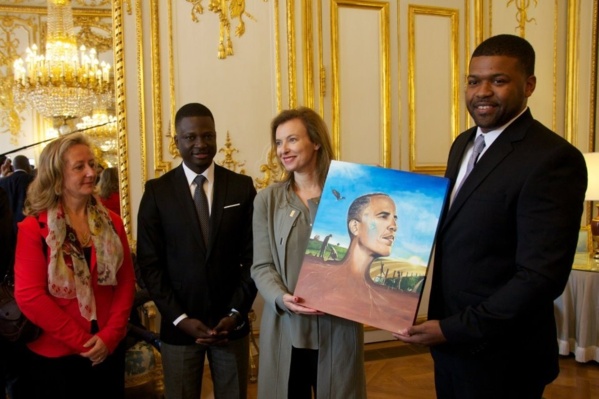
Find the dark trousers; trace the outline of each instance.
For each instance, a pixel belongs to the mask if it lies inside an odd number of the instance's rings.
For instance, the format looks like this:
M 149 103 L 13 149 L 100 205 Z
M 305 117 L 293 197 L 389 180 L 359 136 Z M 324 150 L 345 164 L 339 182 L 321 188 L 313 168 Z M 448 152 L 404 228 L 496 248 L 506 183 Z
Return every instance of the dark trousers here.
M 77 355 L 73 355 L 56 358 L 48 358 L 28 351 L 28 366 L 26 374 L 22 375 L 25 391 L 25 398 L 32 399 L 59 398 L 64 399 L 104 399 L 109 398 L 124 399 L 125 355 L 124 345 L 121 343 L 114 352 L 110 355 L 100 364 L 92 367 L 92 362 L 88 359 Z
M 249 335 L 241 338 L 229 341 L 226 345 L 218 346 L 208 346 L 196 344 L 190 345 L 171 345 L 163 342 L 161 349 L 165 389 L 165 398 L 170 399 L 196 399 L 201 396 L 202 386 L 202 379 L 205 359 L 207 356 L 210 369 L 214 391 L 215 399 L 232 398 L 246 398 L 249 366 Z
M 443 352 L 432 348 L 431 352 L 434 360 L 435 384 L 437 399 L 541 399 L 546 385 L 539 376 L 535 376 L 535 371 L 533 367 L 527 367 L 526 359 L 518 359 L 507 351 L 501 352 L 487 356 L 474 356 Z
M 0 339 L 0 398 L 4 398 L 5 392 L 9 399 L 26 399 L 21 390 L 22 385 L 21 376 L 27 368 L 26 360 L 27 348 L 22 344 L 13 343 Z
M 288 399 L 309 399 L 316 396 L 317 388 L 318 350 L 306 349 L 301 349 L 293 347 L 292 349 L 290 373 L 289 377 L 288 394 Z

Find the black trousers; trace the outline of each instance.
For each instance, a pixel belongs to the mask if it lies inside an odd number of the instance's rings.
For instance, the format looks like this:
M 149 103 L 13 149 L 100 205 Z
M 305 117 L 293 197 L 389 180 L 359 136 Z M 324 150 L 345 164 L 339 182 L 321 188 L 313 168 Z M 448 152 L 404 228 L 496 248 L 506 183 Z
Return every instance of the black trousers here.
M 529 366 L 526 358 L 519 357 L 507 350 L 494 353 L 488 356 L 474 356 L 449 353 L 432 348 L 431 352 L 434 362 L 436 395 L 438 399 L 541 399 L 547 382 L 535 373 L 535 367 Z
M 31 399 L 42 399 L 51 398 L 74 399 L 86 398 L 93 399 L 105 399 L 109 398 L 124 399 L 125 357 L 124 343 L 121 343 L 114 352 L 110 355 L 100 364 L 93 367 L 89 359 L 76 355 L 54 358 L 43 357 L 28 350 L 27 357 L 28 363 L 27 372 L 22 377 L 25 393 L 24 397 Z
M 309 399 L 316 397 L 317 387 L 318 350 L 306 349 L 301 349 L 293 347 L 292 349 L 290 373 L 288 388 L 288 399 Z

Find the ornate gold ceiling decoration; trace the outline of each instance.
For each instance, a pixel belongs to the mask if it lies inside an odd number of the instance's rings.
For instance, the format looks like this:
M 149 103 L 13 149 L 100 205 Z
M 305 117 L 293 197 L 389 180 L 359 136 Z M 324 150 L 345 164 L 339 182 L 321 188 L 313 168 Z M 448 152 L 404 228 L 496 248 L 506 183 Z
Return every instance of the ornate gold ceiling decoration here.
M 528 18 L 528 10 L 530 6 L 531 0 L 508 0 L 506 7 L 508 7 L 513 3 L 517 10 L 516 17 L 518 24 L 519 35 L 524 38 L 525 34 L 525 29 L 526 23 L 536 22 L 535 18 Z M 533 0 L 535 7 L 538 5 L 538 0 Z
M 257 21 L 253 16 L 245 11 L 246 0 L 209 0 L 208 10 L 218 15 L 220 23 L 219 32 L 218 58 L 223 59 L 234 54 L 230 31 L 232 19 L 238 19 L 238 24 L 235 29 L 235 36 L 240 37 L 245 33 L 245 23 L 242 18 L 246 16 L 253 21 Z M 204 0 L 185 0 L 192 4 L 191 15 L 192 21 L 199 22 L 198 14 L 204 14 L 204 8 L 201 2 Z M 268 0 L 262 0 L 265 2 Z

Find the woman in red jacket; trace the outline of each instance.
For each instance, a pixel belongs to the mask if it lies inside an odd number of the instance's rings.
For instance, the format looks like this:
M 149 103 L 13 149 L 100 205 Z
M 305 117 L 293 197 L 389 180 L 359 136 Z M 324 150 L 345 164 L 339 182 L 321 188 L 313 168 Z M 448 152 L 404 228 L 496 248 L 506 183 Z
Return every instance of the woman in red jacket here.
M 120 206 L 119 183 L 118 172 L 116 167 L 110 167 L 101 171 L 100 179 L 98 185 L 98 194 L 103 205 L 108 209 L 120 216 Z
M 85 137 L 78 133 L 59 138 L 47 145 L 40 155 L 37 178 L 30 185 L 25 206 L 26 218 L 19 224 L 15 266 L 15 297 L 23 313 L 43 331 L 39 338 L 29 344 L 28 372 L 23 377 L 27 398 L 120 398 L 124 397 L 124 351 L 121 342 L 126 333 L 128 319 L 132 305 L 135 281 L 129 247 L 121 218 L 105 209 L 94 195 L 96 177 L 94 156 Z

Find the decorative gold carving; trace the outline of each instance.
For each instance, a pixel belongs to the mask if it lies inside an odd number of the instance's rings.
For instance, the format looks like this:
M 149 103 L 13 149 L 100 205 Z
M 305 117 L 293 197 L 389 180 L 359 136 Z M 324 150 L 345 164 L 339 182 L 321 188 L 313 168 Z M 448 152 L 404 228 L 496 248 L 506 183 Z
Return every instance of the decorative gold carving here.
M 229 131 L 227 131 L 226 138 L 225 146 L 219 149 L 218 153 L 224 153 L 225 157 L 222 161 L 216 163 L 228 169 L 241 174 L 245 175 L 247 173 L 243 167 L 245 165 L 245 161 L 243 162 L 236 161 L 233 156 L 234 154 L 239 152 L 239 150 L 232 146 L 232 141 L 231 143 Z
M 108 21 L 108 23 L 102 23 L 100 19 L 96 17 L 79 17 L 75 19 L 76 25 L 80 27 L 80 31 L 76 35 L 78 45 L 84 45 L 88 48 L 95 48 L 99 54 L 111 50 L 113 46 L 112 27 L 112 21 Z M 106 32 L 107 34 L 103 36 L 92 30 L 92 28 Z
M 235 36 L 240 37 L 245 33 L 245 23 L 242 18 L 245 16 L 254 21 L 257 21 L 252 15 L 246 12 L 245 7 L 246 0 L 210 0 L 208 6 L 208 10 L 218 15 L 220 24 L 219 27 L 219 35 L 218 58 L 223 59 L 234 54 L 230 31 L 232 19 L 238 19 L 238 24 L 235 29 Z M 199 22 L 198 14 L 204 14 L 204 8 L 202 5 L 202 0 L 185 0 L 192 4 L 191 17 L 193 22 Z
M 141 146 L 141 169 L 142 175 L 139 183 L 143 186 L 147 179 L 147 151 L 146 128 L 146 114 L 145 95 L 144 84 L 145 78 L 143 62 L 144 62 L 143 35 L 142 6 L 142 0 L 136 0 L 135 7 L 136 45 L 137 87 L 138 118 L 139 128 L 139 138 Z
M 276 151 L 272 148 L 267 155 L 267 163 L 260 166 L 260 170 L 263 174 L 263 178 L 256 178 L 254 186 L 258 189 L 262 189 L 268 187 L 271 183 L 275 183 L 281 181 L 285 174 L 285 170 L 282 170 L 277 160 Z
M 12 62 L 18 57 L 17 50 L 20 43 L 14 33 L 18 26 L 28 22 L 32 23 L 32 19 L 24 19 L 11 16 L 2 16 L 0 19 L 0 32 L 3 39 L 0 43 L 0 133 L 10 133 L 10 143 L 14 145 L 18 145 L 18 138 L 21 128 L 22 118 L 20 114 L 25 108 L 25 103 L 15 101 L 12 88 L 14 79 L 13 75 Z
M 124 49 L 124 31 L 122 13 L 122 5 L 121 1 L 112 1 L 112 11 L 114 38 L 114 73 L 115 95 L 115 109 L 117 120 L 118 150 L 120 189 L 120 193 L 121 215 L 128 238 L 130 244 L 135 248 L 135 241 L 132 236 L 132 221 L 130 199 L 128 156 L 126 103 Z
M 536 22 L 536 18 L 528 18 L 528 10 L 530 6 L 530 0 L 508 0 L 506 7 L 509 7 L 513 3 L 517 10 L 515 15 L 518 23 L 519 36 L 524 37 L 525 35 L 525 31 L 526 23 Z M 536 8 L 539 0 L 533 0 Z

